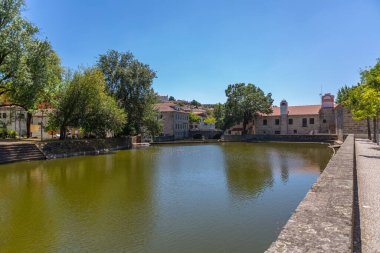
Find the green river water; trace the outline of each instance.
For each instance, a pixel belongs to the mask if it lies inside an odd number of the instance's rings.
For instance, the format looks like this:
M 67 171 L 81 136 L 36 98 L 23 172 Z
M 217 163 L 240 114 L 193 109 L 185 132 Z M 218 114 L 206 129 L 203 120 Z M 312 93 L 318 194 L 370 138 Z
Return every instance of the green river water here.
M 144 252 L 173 253 L 264 252 L 276 238 L 280 230 L 327 164 L 331 156 L 331 152 L 326 145 L 318 144 L 260 143 L 224 143 L 222 144 L 153 146 L 146 148 L 120 151 L 107 155 L 78 157 L 45 161 L 22 162 L 0 166 L 0 252 Z

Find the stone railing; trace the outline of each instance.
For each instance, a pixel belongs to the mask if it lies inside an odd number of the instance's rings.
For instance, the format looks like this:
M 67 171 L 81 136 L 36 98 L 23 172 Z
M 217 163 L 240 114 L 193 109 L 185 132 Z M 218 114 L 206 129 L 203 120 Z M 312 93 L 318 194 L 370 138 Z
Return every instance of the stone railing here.
M 337 140 L 337 135 L 322 134 L 314 135 L 271 135 L 267 134 L 263 135 L 255 134 L 256 135 L 248 134 L 246 135 L 224 135 L 223 137 L 224 141 L 234 141 L 238 142 L 240 141 L 257 142 L 264 141 L 262 142 L 269 141 L 275 141 L 296 142 L 329 142 L 333 140 Z
M 268 253 L 281 252 L 352 252 L 353 244 L 353 232 L 354 221 L 353 217 L 354 197 L 354 178 L 355 162 L 354 158 L 355 152 L 353 135 L 349 135 L 337 153 L 330 161 L 318 180 L 307 194 L 303 201 L 301 202 L 280 233 L 277 239 L 266 252 Z

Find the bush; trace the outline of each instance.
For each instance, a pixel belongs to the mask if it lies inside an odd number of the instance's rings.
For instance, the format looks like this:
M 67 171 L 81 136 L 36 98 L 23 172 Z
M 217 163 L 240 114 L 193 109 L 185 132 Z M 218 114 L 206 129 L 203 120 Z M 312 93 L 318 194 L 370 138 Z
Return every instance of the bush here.
M 7 136 L 7 129 L 5 128 L 0 128 L 0 137 L 1 139 L 5 139 Z
M 5 128 L 0 128 L 0 139 L 4 139 L 9 138 L 13 139 L 16 138 L 16 131 L 12 130 L 8 130 Z
M 14 130 L 8 130 L 8 134 L 7 132 L 8 136 L 8 138 L 15 139 L 16 137 L 16 131 Z

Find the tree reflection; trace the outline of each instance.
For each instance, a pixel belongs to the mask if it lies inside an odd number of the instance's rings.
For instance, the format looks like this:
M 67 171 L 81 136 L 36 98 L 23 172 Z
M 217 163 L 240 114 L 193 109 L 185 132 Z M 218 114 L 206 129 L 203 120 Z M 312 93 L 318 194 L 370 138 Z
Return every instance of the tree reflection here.
M 260 192 L 263 192 L 266 188 L 271 187 L 273 183 L 272 170 L 269 157 L 265 150 L 256 148 L 252 144 L 250 147 L 245 144 L 240 145 L 245 145 L 244 148 L 234 145 L 225 145 L 223 146 L 225 153 L 225 159 L 228 188 L 231 193 L 238 195 L 243 198 L 256 198 Z

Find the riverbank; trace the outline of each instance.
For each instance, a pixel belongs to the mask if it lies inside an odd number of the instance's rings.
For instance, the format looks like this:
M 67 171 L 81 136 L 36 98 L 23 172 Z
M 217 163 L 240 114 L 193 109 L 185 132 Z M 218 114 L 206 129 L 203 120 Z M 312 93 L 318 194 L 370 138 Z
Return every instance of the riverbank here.
M 34 143 L 41 151 L 45 155 L 46 159 L 52 159 L 70 157 L 74 156 L 93 155 L 103 154 L 111 152 L 115 150 L 128 149 L 132 147 L 133 137 L 123 137 L 119 138 L 95 139 L 66 140 L 59 140 L 41 141 Z
M 337 153 L 330 161 L 318 180 L 307 194 L 303 201 L 301 202 L 280 233 L 277 239 L 266 252 L 268 253 L 287 252 L 352 252 L 354 248 L 354 243 L 358 234 L 355 229 L 355 218 L 357 213 L 354 211 L 355 175 L 355 145 L 354 135 L 349 135 Z

